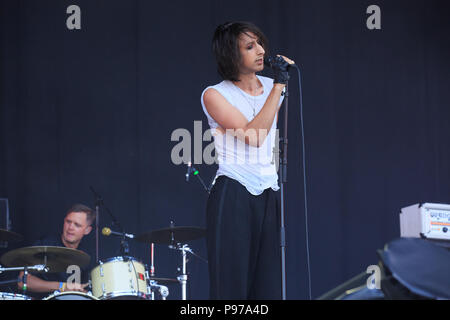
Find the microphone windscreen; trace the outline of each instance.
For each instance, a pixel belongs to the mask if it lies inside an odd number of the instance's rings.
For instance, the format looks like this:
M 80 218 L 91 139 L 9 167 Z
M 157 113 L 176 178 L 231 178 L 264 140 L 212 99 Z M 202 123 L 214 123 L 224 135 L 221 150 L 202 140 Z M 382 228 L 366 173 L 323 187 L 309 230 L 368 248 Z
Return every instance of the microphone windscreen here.
M 271 67 L 271 64 L 273 60 L 273 58 L 269 56 L 265 57 L 264 58 L 264 65 L 269 66 L 267 67 Z
M 102 230 L 102 234 L 106 236 L 109 236 L 111 233 L 111 229 L 106 227 L 105 226 Z

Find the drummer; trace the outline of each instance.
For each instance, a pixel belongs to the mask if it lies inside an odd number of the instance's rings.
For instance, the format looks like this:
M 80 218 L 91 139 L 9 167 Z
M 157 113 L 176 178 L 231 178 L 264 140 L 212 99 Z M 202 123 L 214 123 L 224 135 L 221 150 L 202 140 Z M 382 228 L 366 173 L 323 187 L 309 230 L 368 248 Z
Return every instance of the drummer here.
M 52 246 L 65 247 L 80 250 L 88 254 L 88 250 L 80 244 L 84 236 L 88 235 L 92 229 L 92 225 L 95 219 L 95 215 L 92 209 L 82 204 L 74 204 L 67 212 L 65 217 L 61 234 L 47 236 L 32 244 L 35 246 Z M 34 293 L 36 298 L 44 297 L 50 293 L 56 291 L 72 291 L 87 292 L 88 280 L 88 273 L 91 268 L 81 269 L 81 283 L 77 283 L 73 281 L 67 281 L 71 274 L 69 273 L 45 273 L 33 274 L 29 273 L 27 277 L 27 290 Z M 20 271 L 18 283 L 19 290 L 23 289 L 23 272 Z

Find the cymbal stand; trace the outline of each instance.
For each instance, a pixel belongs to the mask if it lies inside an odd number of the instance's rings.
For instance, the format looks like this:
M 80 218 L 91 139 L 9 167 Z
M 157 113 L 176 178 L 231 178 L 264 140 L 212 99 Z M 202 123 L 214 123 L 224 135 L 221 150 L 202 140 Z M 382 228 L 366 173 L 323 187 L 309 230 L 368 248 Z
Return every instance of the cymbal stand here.
M 187 264 L 188 260 L 187 257 L 187 253 L 190 253 L 204 261 L 206 261 L 205 259 L 193 252 L 194 251 L 190 248 L 189 248 L 187 244 L 182 244 L 178 243 L 175 245 L 169 245 L 169 248 L 172 249 L 181 251 L 182 255 L 182 266 L 181 271 L 179 267 L 179 269 L 182 273 L 177 278 L 181 285 L 182 293 L 182 300 L 187 300 L 187 293 L 186 293 L 188 277 L 187 272 Z
M 23 267 L 18 267 L 4 268 L 0 266 L 0 273 L 7 271 L 25 271 L 25 269 L 29 270 L 40 271 L 48 272 L 49 270 L 49 268 L 44 265 L 38 265 Z
M 182 296 L 182 300 L 187 300 L 187 296 L 186 292 L 188 276 L 187 273 L 187 252 L 191 251 L 187 244 L 182 245 L 179 243 L 175 244 L 177 245 L 169 245 L 169 248 L 181 251 L 182 255 L 182 267 L 180 271 L 182 271 L 182 274 L 177 277 L 177 279 L 180 283 L 181 284 Z
M 27 284 L 28 270 L 43 271 L 48 272 L 49 268 L 44 265 L 36 265 L 32 266 L 18 267 L 4 268 L 0 266 L 0 275 L 2 272 L 9 271 L 24 271 L 24 274 L 22 278 L 23 284 L 23 285 L 22 289 L 25 293 L 27 289 Z M 7 281 L 4 283 L 8 283 L 12 281 Z M 17 280 L 13 281 L 17 283 Z

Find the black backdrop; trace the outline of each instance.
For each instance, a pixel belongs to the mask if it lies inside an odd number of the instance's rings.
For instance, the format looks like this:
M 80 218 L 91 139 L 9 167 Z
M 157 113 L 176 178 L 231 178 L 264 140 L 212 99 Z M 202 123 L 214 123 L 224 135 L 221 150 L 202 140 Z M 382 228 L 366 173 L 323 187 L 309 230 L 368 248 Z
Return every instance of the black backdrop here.
M 95 198 L 89 187 L 94 187 L 126 231 L 137 234 L 169 226 L 171 219 L 176 225 L 205 226 L 204 217 L 207 194 L 197 180 L 185 181 L 186 166 L 171 163 L 171 150 L 178 142 L 171 141 L 171 132 L 180 127 L 194 133 L 194 120 L 202 121 L 203 131 L 208 127 L 200 105 L 200 94 L 205 86 L 220 82 L 209 45 L 215 25 L 228 20 L 249 20 L 259 25 L 269 38 L 273 54 L 281 53 L 294 59 L 302 70 L 306 145 L 312 297 L 318 296 L 377 262 L 376 250 L 399 235 L 399 212 L 402 207 L 421 202 L 450 203 L 450 154 L 448 143 L 450 137 L 449 6 L 445 1 L 311 1 L 122 1 L 52 0 L 35 1 L 1 0 L 0 196 L 10 200 L 13 230 L 26 236 L 26 241 L 7 248 L 20 247 L 46 233 L 60 230 L 65 210 L 73 203 L 80 202 L 93 206 Z M 287 274 L 289 299 L 308 299 L 308 286 L 297 79 L 294 73 L 290 88 L 289 161 L 287 203 Z M 192 257 L 187 265 L 190 275 L 188 295 L 194 299 L 208 299 L 207 264 Z M 156 245 L 156 274 L 161 277 L 175 277 L 182 256 L 162 245 Z M 71 3 L 81 7 L 81 30 L 68 30 L 66 9 Z M 381 8 L 381 30 L 368 30 L 366 8 L 375 3 Z M 117 255 L 118 239 L 101 238 L 101 259 Z M 131 243 L 131 254 L 149 264 L 149 245 Z M 195 164 L 208 183 L 217 168 L 213 165 Z M 197 240 L 190 243 L 193 250 L 206 258 L 205 240 Z M 111 219 L 102 209 L 101 226 L 110 225 Z M 180 288 L 171 286 L 171 299 L 180 298 Z M 87 238 L 89 246 L 95 245 L 92 233 Z

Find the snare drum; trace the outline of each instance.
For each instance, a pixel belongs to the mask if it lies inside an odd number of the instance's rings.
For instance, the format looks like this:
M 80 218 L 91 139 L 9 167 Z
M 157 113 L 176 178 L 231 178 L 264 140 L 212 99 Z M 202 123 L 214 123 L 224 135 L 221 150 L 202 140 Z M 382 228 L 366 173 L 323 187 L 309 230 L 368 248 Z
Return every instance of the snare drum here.
M 90 294 L 81 292 L 73 291 L 66 291 L 64 292 L 57 292 L 43 299 L 44 300 L 98 300 L 97 298 Z
M 113 257 L 101 263 L 91 271 L 92 292 L 94 296 L 100 299 L 125 299 L 129 300 L 142 299 L 147 299 L 148 295 L 147 277 L 145 268 L 142 263 L 131 257 Z
M 28 296 L 20 294 L 8 293 L 4 292 L 0 292 L 0 300 L 32 300 L 32 298 Z

